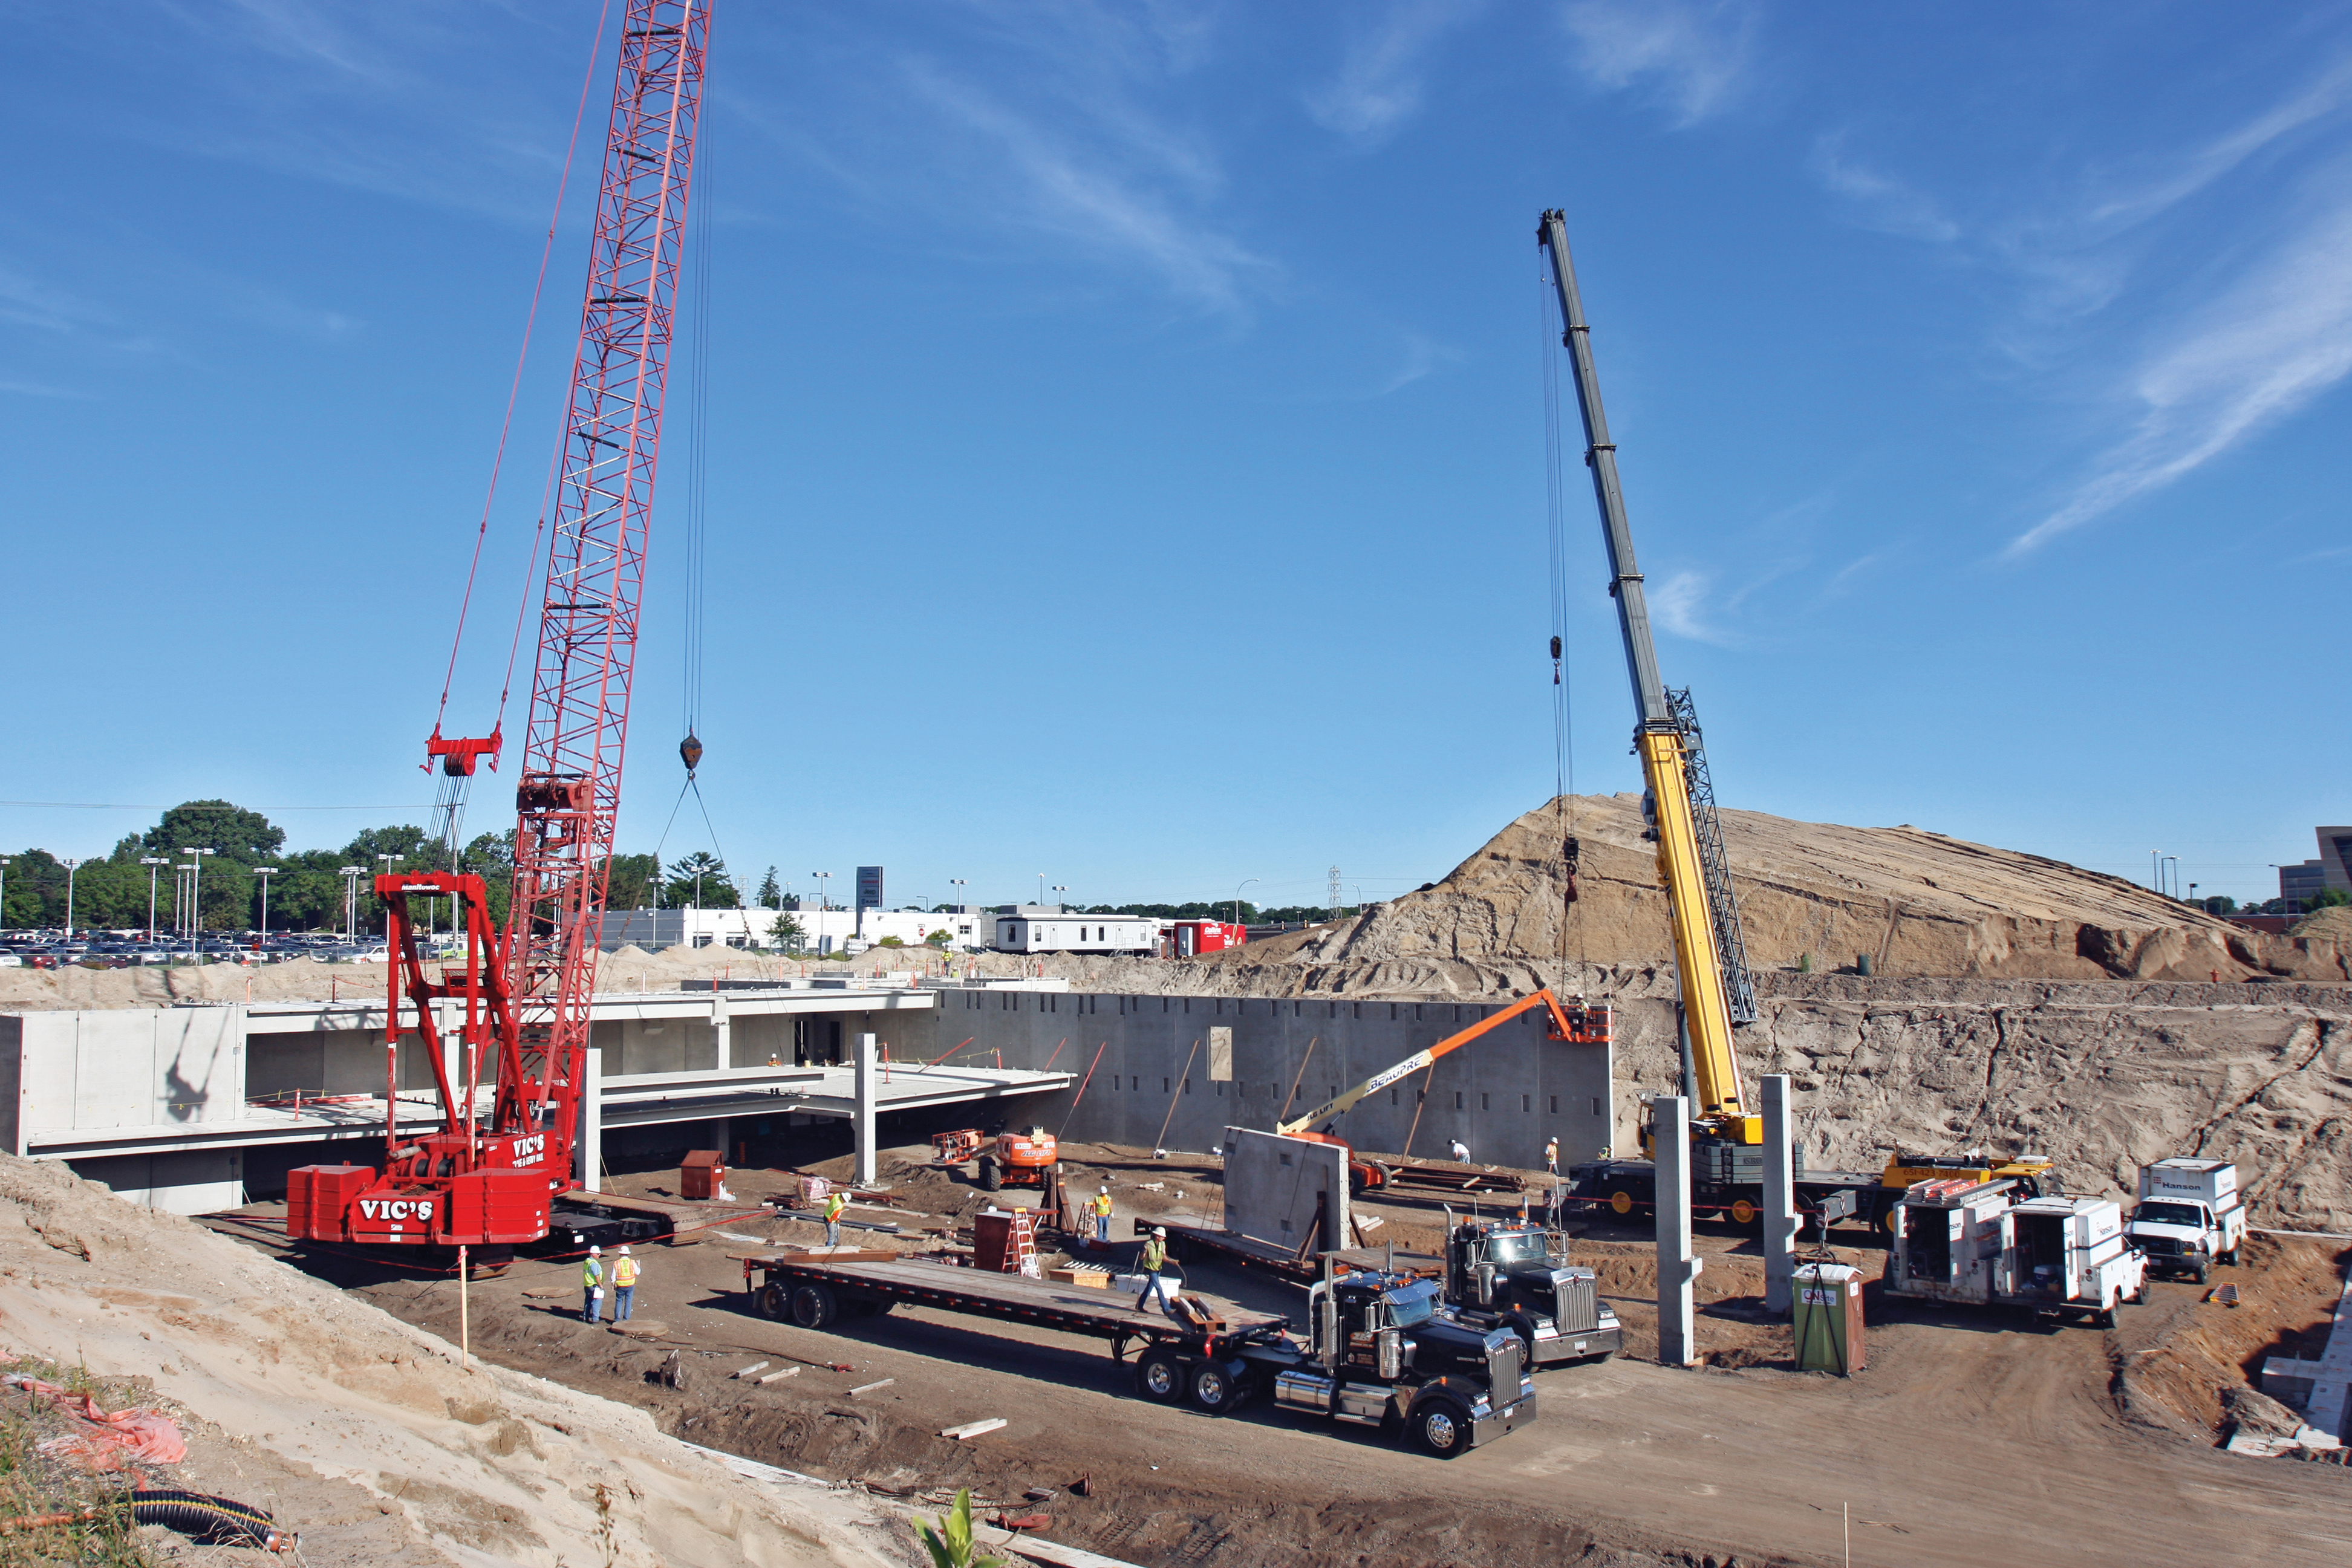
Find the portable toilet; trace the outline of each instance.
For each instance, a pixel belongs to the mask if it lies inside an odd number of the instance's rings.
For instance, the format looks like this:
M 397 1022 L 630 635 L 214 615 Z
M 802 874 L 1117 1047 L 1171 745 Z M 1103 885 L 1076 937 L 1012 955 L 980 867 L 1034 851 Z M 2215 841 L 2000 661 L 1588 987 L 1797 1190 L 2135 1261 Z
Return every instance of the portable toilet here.
M 1861 1270 L 1852 1266 L 1832 1262 L 1810 1262 L 1799 1265 L 1792 1273 L 1792 1303 L 1796 1364 L 1799 1370 L 1820 1370 L 1847 1375 L 1865 1369 Z

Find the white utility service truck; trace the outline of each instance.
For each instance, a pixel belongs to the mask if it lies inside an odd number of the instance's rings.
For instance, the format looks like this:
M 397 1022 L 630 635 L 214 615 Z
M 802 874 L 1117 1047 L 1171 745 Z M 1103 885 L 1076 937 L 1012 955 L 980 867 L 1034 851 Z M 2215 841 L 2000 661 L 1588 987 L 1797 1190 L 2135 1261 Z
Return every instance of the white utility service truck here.
M 2021 1197 L 2019 1178 L 2006 1177 L 1975 1184 L 1960 1178 L 1921 1181 L 1909 1187 L 1889 1211 L 1895 1243 L 1882 1287 L 1887 1295 L 1965 1304 L 2021 1308 L 2042 1314 L 2079 1316 L 2103 1327 L 2112 1326 L 2118 1303 L 2141 1300 L 2146 1261 L 2125 1239 L 2121 1206 L 2114 1200 L 2057 1197 Z
M 2202 1284 L 2215 1262 L 2236 1264 L 2247 1230 L 2247 1214 L 2239 1195 L 2232 1162 L 2183 1156 L 2165 1159 L 2139 1168 L 2138 1203 L 2130 1216 L 2126 1238 L 2144 1254 L 2150 1270 L 2187 1276 Z

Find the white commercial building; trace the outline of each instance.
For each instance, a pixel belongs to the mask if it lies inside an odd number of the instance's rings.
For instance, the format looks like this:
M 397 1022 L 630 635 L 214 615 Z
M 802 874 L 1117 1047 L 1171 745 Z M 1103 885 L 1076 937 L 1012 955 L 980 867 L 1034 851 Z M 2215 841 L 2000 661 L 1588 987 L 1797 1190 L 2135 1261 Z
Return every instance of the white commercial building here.
M 602 916 L 599 947 L 609 952 L 630 944 L 650 951 L 675 946 L 773 950 L 785 946 L 772 935 L 778 917 L 789 915 L 803 933 L 790 944 L 794 950 L 829 956 L 862 952 L 894 936 L 906 946 L 922 946 L 942 927 L 949 932 L 949 946 L 963 951 L 987 947 L 989 918 L 984 911 L 967 906 L 937 912 L 866 910 L 681 909 L 609 911 Z

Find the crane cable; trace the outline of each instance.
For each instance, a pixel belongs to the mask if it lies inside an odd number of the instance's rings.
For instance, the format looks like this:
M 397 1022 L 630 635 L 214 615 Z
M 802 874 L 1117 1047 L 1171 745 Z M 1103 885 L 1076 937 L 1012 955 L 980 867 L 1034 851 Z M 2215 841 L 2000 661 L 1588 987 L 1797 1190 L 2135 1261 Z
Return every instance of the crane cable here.
M 700 727 L 706 613 L 707 466 L 709 397 L 712 203 L 710 150 L 708 135 L 702 137 L 691 177 L 697 187 L 692 214 L 697 234 L 688 253 L 691 276 L 688 331 L 690 358 L 687 405 L 688 422 L 682 674 L 686 735 L 679 750 L 691 784 L 701 757 Z
M 444 720 L 470 608 L 470 601 L 498 488 L 517 402 L 562 214 L 575 158 L 578 139 L 601 57 L 611 0 L 605 0 L 597 25 L 546 235 L 493 461 L 436 715 L 436 734 Z M 498 709 L 501 724 L 515 656 L 512 648 Z M 517 623 L 516 643 L 519 647 L 522 614 L 528 612 L 528 577 Z M 536 568 L 539 546 L 535 539 L 527 570 Z M 544 528 L 544 503 L 542 499 L 541 528 Z
M 1576 831 L 1571 691 L 1565 652 L 1569 613 L 1565 491 L 1559 335 L 1550 330 L 1552 285 L 1548 254 L 1536 273 L 1536 305 L 1544 409 L 1546 504 L 1549 549 L 1555 779 L 1554 815 L 1565 867 L 1558 957 L 1566 966 L 1570 926 L 1576 928 L 1579 969 L 1576 989 L 1580 996 L 1588 960 L 1586 924 L 1577 917 L 1577 880 L 1581 850 Z
M 704 748 L 698 737 L 701 712 L 706 615 L 707 466 L 709 399 L 712 204 L 710 144 L 707 132 L 699 139 L 691 178 L 696 187 L 692 207 L 695 238 L 688 250 L 690 276 L 687 339 L 690 352 L 686 410 L 688 420 L 681 671 L 685 734 L 678 749 L 687 774 L 654 854 L 656 890 L 663 876 L 661 855 L 687 794 L 691 791 L 709 834 L 714 868 L 723 875 L 726 861 L 697 777 Z

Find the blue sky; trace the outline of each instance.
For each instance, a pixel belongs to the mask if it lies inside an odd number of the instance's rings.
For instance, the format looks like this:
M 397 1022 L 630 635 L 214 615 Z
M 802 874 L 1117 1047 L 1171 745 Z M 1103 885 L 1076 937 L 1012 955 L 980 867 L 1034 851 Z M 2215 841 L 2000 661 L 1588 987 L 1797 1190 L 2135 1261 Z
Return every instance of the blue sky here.
M 1371 898 L 1433 879 L 1551 786 L 1537 213 L 1566 208 L 1669 682 L 1694 687 L 1724 802 L 1810 820 L 1920 826 L 2140 876 L 2158 848 L 2205 890 L 2268 896 L 2271 862 L 2312 855 L 2311 825 L 2348 819 L 2342 649 L 2352 335 L 2352 7 L 2001 4 L 1938 9 L 1748 5 L 731 4 L 717 13 L 706 137 L 711 328 L 704 784 L 722 852 L 751 874 L 888 865 L 893 899 L 1034 897 L 1040 871 L 1083 902 L 1231 896 L 1319 904 L 1328 865 Z M 7 3 L 18 146 L 0 217 L 0 382 L 16 725 L 0 796 L 143 809 L 212 794 L 271 810 L 307 847 L 430 800 L 417 770 L 598 5 L 98 0 L 69 8 Z M 488 722 L 568 360 L 607 68 L 600 65 L 450 716 L 453 729 Z M 672 414 L 621 839 L 651 849 L 678 791 L 685 425 Z M 1580 486 L 1568 513 L 1577 787 L 1639 788 L 1597 527 Z M 5 807 L 0 842 L 99 852 L 153 810 Z M 708 842 L 680 818 L 667 855 Z

